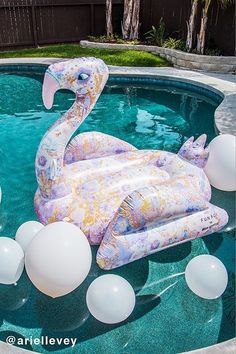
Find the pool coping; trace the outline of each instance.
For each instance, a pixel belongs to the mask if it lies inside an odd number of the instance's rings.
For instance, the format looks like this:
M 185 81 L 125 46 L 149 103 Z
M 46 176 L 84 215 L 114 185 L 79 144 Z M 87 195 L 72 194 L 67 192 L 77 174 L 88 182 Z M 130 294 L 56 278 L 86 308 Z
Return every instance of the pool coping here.
M 110 75 L 119 77 L 122 76 L 164 79 L 192 84 L 196 86 L 204 88 L 214 92 L 221 96 L 223 100 L 217 108 L 215 112 L 215 124 L 217 132 L 221 134 L 231 134 L 236 135 L 236 76 L 231 74 L 224 74 L 205 72 L 199 72 L 188 70 L 169 67 L 160 68 L 158 67 L 127 67 L 109 66 Z M 69 60 L 64 58 L 12 58 L 8 59 L 0 59 L 0 67 L 18 66 L 16 67 L 35 65 L 45 67 L 53 63 L 60 61 Z
M 163 68 L 151 67 L 125 67 L 109 66 L 110 75 L 116 77 L 137 77 L 163 79 L 178 81 L 191 84 L 210 90 L 219 95 L 224 99 L 217 108 L 215 112 L 215 125 L 219 133 L 230 134 L 236 135 L 236 76 L 229 74 L 223 74 L 204 72 L 198 72 L 187 70 L 167 67 Z M 10 59 L 0 59 L 0 67 L 15 66 L 26 66 L 35 65 L 45 67 L 53 63 L 61 61 L 68 60 L 64 58 L 12 58 Z M 200 354 L 215 354 L 223 352 L 230 354 L 235 352 L 236 346 L 236 338 L 229 339 L 230 340 L 207 347 L 187 352 L 185 353 Z M 4 353 L 12 353 L 16 354 L 31 353 L 36 353 L 27 350 L 12 346 L 0 341 L 0 351 L 4 349 Z

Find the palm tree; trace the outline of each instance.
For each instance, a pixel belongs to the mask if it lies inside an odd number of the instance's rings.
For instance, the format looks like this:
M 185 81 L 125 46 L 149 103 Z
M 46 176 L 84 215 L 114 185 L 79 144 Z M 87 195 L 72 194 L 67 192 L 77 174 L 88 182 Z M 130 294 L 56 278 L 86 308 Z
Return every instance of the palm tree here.
M 106 33 L 107 37 L 113 36 L 112 18 L 112 0 L 106 0 Z
M 205 47 L 205 43 L 207 26 L 209 9 L 214 1 L 217 1 L 215 0 L 202 0 L 204 1 L 203 10 L 202 8 L 201 22 L 200 31 L 198 35 L 197 36 L 197 52 L 201 54 L 204 54 Z M 234 3 L 234 0 L 217 0 L 222 8 L 224 8 Z
M 195 32 L 196 22 L 197 12 L 198 10 L 199 0 L 192 0 L 192 4 L 191 11 L 189 19 L 189 21 L 187 21 L 187 27 L 188 33 L 187 31 L 186 48 L 189 53 L 192 50 L 193 46 Z
M 124 0 L 124 8 L 122 26 L 122 34 L 124 39 L 137 39 L 139 36 L 139 29 L 140 25 L 139 20 L 140 4 L 140 0 Z

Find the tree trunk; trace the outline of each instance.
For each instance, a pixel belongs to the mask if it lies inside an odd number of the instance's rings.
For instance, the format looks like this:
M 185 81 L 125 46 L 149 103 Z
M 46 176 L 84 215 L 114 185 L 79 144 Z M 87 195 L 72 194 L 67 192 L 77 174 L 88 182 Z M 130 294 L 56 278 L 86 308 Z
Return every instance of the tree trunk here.
M 123 39 L 137 39 L 139 34 L 139 25 L 140 27 L 139 20 L 140 0 L 124 0 L 124 8 L 122 26 L 122 31 Z
M 193 47 L 193 43 L 194 39 L 196 22 L 196 18 L 198 7 L 199 0 L 193 0 L 192 3 L 191 13 L 190 16 L 189 21 L 187 21 L 187 29 L 188 29 L 186 42 L 186 46 L 187 52 L 189 52 L 191 51 Z
M 133 4 L 133 0 L 124 0 L 124 10 L 123 14 L 122 31 L 123 39 L 128 39 L 130 35 L 130 30 L 132 15 Z
M 139 20 L 140 4 L 140 0 L 134 0 L 133 7 L 132 20 L 130 34 L 130 39 L 138 39 L 139 35 L 139 26 L 140 28 Z
M 207 13 L 204 8 L 202 11 L 201 24 L 200 31 L 197 37 L 197 52 L 201 54 L 204 54 L 205 46 L 205 41 L 207 25 L 208 17 Z
M 106 0 L 106 31 L 107 37 L 109 37 L 113 35 L 112 20 L 112 0 Z

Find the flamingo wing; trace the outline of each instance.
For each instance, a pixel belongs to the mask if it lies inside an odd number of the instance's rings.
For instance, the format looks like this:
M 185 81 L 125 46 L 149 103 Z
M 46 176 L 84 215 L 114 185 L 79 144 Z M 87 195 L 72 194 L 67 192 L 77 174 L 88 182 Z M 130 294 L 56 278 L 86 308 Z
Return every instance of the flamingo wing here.
M 150 186 L 135 190 L 124 199 L 114 216 L 107 229 L 97 253 L 97 262 L 100 267 L 104 269 L 112 269 L 172 246 L 181 243 L 216 232 L 222 228 L 228 221 L 228 215 L 224 210 L 213 205 L 189 189 L 178 190 L 177 185 L 172 181 L 168 181 L 159 186 Z
M 68 164 L 83 160 L 88 160 L 96 158 L 108 156 L 118 154 L 125 152 L 137 150 L 134 146 L 122 140 L 107 134 L 102 133 L 98 132 L 85 132 L 78 135 L 71 140 L 66 149 L 64 159 L 65 164 Z

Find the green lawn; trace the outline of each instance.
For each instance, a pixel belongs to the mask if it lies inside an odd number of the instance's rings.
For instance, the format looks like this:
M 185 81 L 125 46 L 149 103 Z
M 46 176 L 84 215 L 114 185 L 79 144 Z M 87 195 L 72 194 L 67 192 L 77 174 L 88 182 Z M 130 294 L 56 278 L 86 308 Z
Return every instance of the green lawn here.
M 142 51 L 122 50 L 89 49 L 73 44 L 64 44 L 62 45 L 56 45 L 48 46 L 37 48 L 23 49 L 12 51 L 4 51 L 0 52 L 0 58 L 32 57 L 49 57 L 72 58 L 86 56 L 92 56 L 100 58 L 104 60 L 106 64 L 110 65 L 125 66 L 136 66 L 157 67 L 170 66 L 170 63 L 164 59 L 150 53 Z

